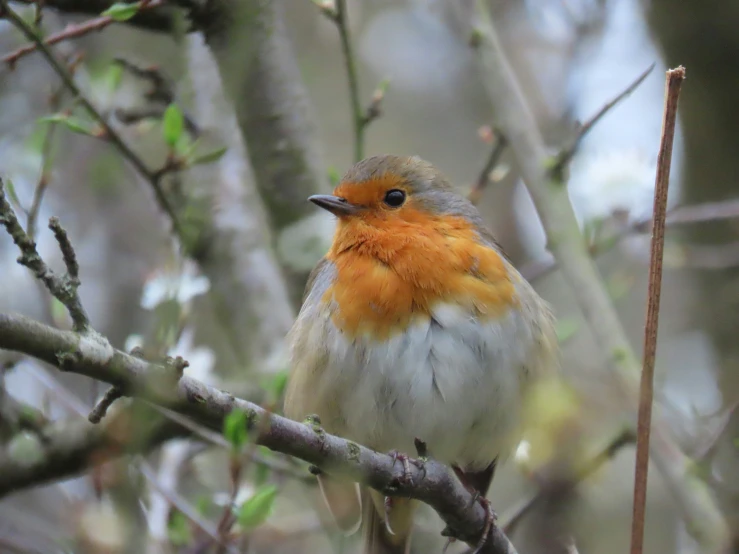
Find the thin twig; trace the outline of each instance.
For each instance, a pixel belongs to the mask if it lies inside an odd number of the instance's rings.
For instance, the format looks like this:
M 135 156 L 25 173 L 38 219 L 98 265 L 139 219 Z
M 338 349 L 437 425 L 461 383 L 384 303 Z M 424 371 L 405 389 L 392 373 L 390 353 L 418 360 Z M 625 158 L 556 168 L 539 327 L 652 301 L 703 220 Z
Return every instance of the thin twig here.
M 613 108 L 632 93 L 648 76 L 653 70 L 656 64 L 654 62 L 625 89 L 601 107 L 601 109 L 583 124 L 578 129 L 575 135 L 567 146 L 563 148 L 555 159 L 550 171 L 552 179 L 557 182 L 562 182 L 564 179 L 564 172 L 567 167 L 574 156 L 582 140 L 593 127 Z
M 8 0 L 0 0 L 0 6 L 3 10 L 6 18 L 25 35 L 28 40 L 34 42 L 49 64 L 73 95 L 75 100 L 79 102 L 96 122 L 102 127 L 105 139 L 113 143 L 120 152 L 149 183 L 154 191 L 157 201 L 170 218 L 176 234 L 182 236 L 182 230 L 175 211 L 170 204 L 161 186 L 160 176 L 150 170 L 143 161 L 126 143 L 122 138 L 110 125 L 102 114 L 82 92 L 75 82 L 71 73 L 56 57 L 51 50 L 37 34 L 34 29 L 10 8 Z
M 69 24 L 61 31 L 51 34 L 42 41 L 47 47 L 62 42 L 66 40 L 79 38 L 96 31 L 100 31 L 117 21 L 109 16 L 102 16 L 77 24 Z M 39 48 L 38 42 L 34 41 L 21 47 L 10 53 L 2 57 L 0 61 L 7 63 L 12 69 L 20 58 L 35 51 Z M 164 0 L 152 0 L 151 2 L 145 3 L 140 3 L 139 11 L 155 8 L 165 4 Z
M 707 244 L 678 244 L 670 245 L 670 250 L 665 264 L 672 267 L 706 270 L 723 270 L 739 266 L 739 241 L 733 241 L 726 244 L 711 245 Z
M 630 405 L 636 407 L 640 365 L 612 303 L 605 285 L 589 252 L 571 205 L 567 188 L 561 183 L 553 182 L 549 169 L 553 162 L 532 111 L 502 47 L 485 0 L 475 0 L 473 8 L 477 56 L 482 78 L 499 125 L 509 140 L 513 156 L 539 215 L 548 239 L 548 246 L 588 323 L 593 338 L 601 351 L 606 367 L 615 376 L 619 391 Z M 664 413 L 660 410 L 653 435 L 651 454 L 683 514 L 691 523 L 688 527 L 692 535 L 707 551 L 718 552 L 725 547 L 730 536 L 725 519 L 706 483 L 683 465 L 678 465 L 682 452 L 665 428 Z
M 114 62 L 136 77 L 149 83 L 150 87 L 144 94 L 145 99 L 155 105 L 140 108 L 116 109 L 115 116 L 124 123 L 130 124 L 148 118 L 161 118 L 167 106 L 176 100 L 173 84 L 163 73 L 158 66 L 142 67 L 122 57 L 116 57 Z M 201 130 L 193 118 L 183 109 L 182 112 L 186 128 L 193 138 L 199 138 Z
M 147 119 L 161 119 L 166 111 L 166 105 L 160 106 L 148 106 L 132 108 L 117 108 L 113 113 L 121 123 L 128 125 L 134 124 Z M 185 127 L 192 137 L 196 138 L 200 136 L 201 132 L 199 127 L 193 118 L 183 111 L 183 116 Z
M 668 211 L 665 224 L 667 228 L 684 225 L 720 221 L 739 218 L 739 200 L 732 199 L 723 201 L 676 207 Z M 680 245 L 679 255 L 684 261 L 677 265 L 700 269 L 724 269 L 739 265 L 739 250 L 735 243 L 714 246 L 708 245 Z M 626 237 L 646 233 L 651 228 L 652 222 L 651 218 L 639 220 L 588 246 L 591 256 L 597 257 L 610 251 Z M 548 274 L 557 267 L 556 259 L 549 257 L 527 263 L 521 269 L 522 274 L 528 281 L 533 281 Z
M 334 7 L 318 0 L 314 0 L 323 14 L 335 24 L 339 34 L 349 89 L 354 137 L 354 158 L 355 162 L 362 160 L 365 154 L 365 133 L 367 126 L 381 115 L 381 104 L 388 84 L 386 80 L 379 85 L 373 94 L 371 101 L 366 109 L 362 106 L 356 58 L 351 40 L 347 15 L 347 5 L 346 0 L 337 0 Z
M 354 132 L 354 156 L 356 162 L 364 158 L 365 130 L 364 115 L 360 98 L 359 85 L 355 57 L 348 27 L 346 0 L 337 0 L 335 11 L 335 21 L 340 38 L 349 88 L 353 117 L 352 117 Z
M 44 195 L 49 184 L 50 178 L 50 172 L 53 161 L 53 155 L 54 141 L 57 125 L 49 125 L 46 130 L 42 147 L 42 152 L 41 171 L 37 185 L 34 192 L 31 206 L 27 213 L 26 230 L 32 240 L 35 240 L 37 221 Z M 52 92 L 49 98 L 49 106 L 52 112 L 58 111 L 61 105 L 62 96 L 65 90 L 63 85 L 56 90 Z M 74 55 L 68 63 L 70 72 L 73 76 L 82 59 L 81 55 Z
M 39 554 L 43 552 L 30 544 L 32 539 L 27 540 L 27 544 L 18 539 L 7 537 L 5 536 L 0 538 L 0 547 L 9 554 Z
M 151 101 L 155 101 L 164 104 L 168 104 L 174 101 L 174 94 L 172 85 L 157 66 L 142 67 L 122 57 L 116 57 L 113 61 L 134 76 L 149 83 L 151 87 L 145 94 L 146 98 Z
M 154 471 L 149 464 L 142 459 L 140 459 L 137 465 L 139 470 L 153 488 L 166 499 L 173 506 L 204 533 L 233 554 L 238 554 L 238 550 L 222 541 L 217 531 L 211 523 L 203 519 L 198 513 L 197 509 L 193 506 L 183 497 L 173 490 L 160 484 Z
M 32 271 L 38 280 L 42 281 L 51 294 L 61 302 L 67 309 L 72 319 L 75 330 L 81 332 L 89 330 L 89 319 L 79 297 L 77 290 L 79 285 L 78 268 L 73 250 L 66 234 L 54 217 L 50 222 L 50 227 L 54 232 L 62 252 L 67 269 L 67 275 L 60 276 L 50 269 L 37 252 L 35 243 L 23 229 L 19 223 L 15 214 L 6 199 L 2 179 L 0 179 L 0 225 L 4 226 L 21 252 L 18 262 Z
M 669 211 L 666 222 L 667 226 L 690 224 L 739 218 L 739 199 L 732 199 L 715 202 L 710 202 L 688 206 L 683 206 L 675 208 Z
M 56 401 L 59 406 L 64 406 L 71 412 L 79 416 L 84 417 L 88 414 L 88 408 L 79 398 L 76 394 L 67 389 L 67 387 L 56 378 L 55 374 L 38 364 L 32 364 L 27 369 L 31 374 L 44 388 L 53 393 L 52 397 Z
M 507 140 L 503 134 L 496 130 L 493 133 L 495 137 L 495 143 L 489 154 L 488 158 L 475 183 L 468 194 L 468 198 L 473 204 L 477 204 L 482 197 L 483 192 L 491 180 L 491 173 L 496 167 L 507 145 Z
M 58 218 L 52 217 L 49 221 L 49 229 L 51 229 L 60 248 L 67 271 L 67 276 L 75 287 L 79 287 L 79 266 L 76 258 L 76 254 L 70 241 L 66 231 L 62 228 Z
M 189 430 L 195 435 L 205 441 L 217 446 L 228 449 L 233 447 L 222 435 L 211 430 L 192 419 L 184 416 L 166 408 L 153 404 L 149 403 L 150 406 L 169 419 L 185 428 Z M 317 480 L 305 470 L 303 472 L 298 465 L 293 466 L 283 460 L 269 458 L 261 455 L 258 451 L 244 453 L 246 456 L 256 464 L 267 467 L 273 472 L 302 482 L 311 485 L 315 485 Z
M 118 387 L 111 387 L 93 409 L 88 416 L 88 421 L 94 424 L 99 423 L 105 416 L 110 406 L 117 400 L 124 396 L 123 392 Z
M 634 433 L 629 430 L 624 430 L 612 439 L 605 448 L 586 462 L 577 472 L 576 476 L 571 485 L 573 487 L 587 479 L 616 455 L 623 447 L 634 443 L 635 439 Z M 513 533 L 525 516 L 529 513 L 545 499 L 546 495 L 542 490 L 538 491 L 526 498 L 511 510 L 509 514 L 502 514 L 498 524 L 508 536 Z
M 647 312 L 644 337 L 643 367 L 640 384 L 633 512 L 631 542 L 631 554 L 642 554 L 646 511 L 646 501 L 651 423 L 652 415 L 654 369 L 656 356 L 663 259 L 666 211 L 669 183 L 669 179 L 678 103 L 682 83 L 685 78 L 685 69 L 681 66 L 666 73 L 665 100 L 661 140 L 657 161 L 655 185 Z

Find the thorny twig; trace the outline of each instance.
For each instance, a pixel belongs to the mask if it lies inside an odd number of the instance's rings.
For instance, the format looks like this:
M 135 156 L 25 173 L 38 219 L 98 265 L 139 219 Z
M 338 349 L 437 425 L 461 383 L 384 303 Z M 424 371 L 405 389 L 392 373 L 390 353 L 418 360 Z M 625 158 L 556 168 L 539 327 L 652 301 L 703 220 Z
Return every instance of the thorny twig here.
M 61 31 L 51 34 L 42 41 L 47 47 L 61 42 L 66 40 L 79 38 L 96 31 L 100 31 L 117 21 L 109 16 L 100 16 L 78 24 L 69 24 Z M 39 43 L 35 41 L 21 47 L 10 53 L 2 57 L 0 61 L 7 63 L 12 70 L 20 58 L 35 51 L 39 48 Z M 142 11 L 155 8 L 165 4 L 165 0 L 151 0 L 153 1 L 140 3 L 139 11 Z M 41 2 L 35 4 L 40 8 Z
M 5 196 L 3 183 L 0 178 L 0 225 L 4 226 L 21 252 L 18 262 L 31 270 L 38 279 L 43 282 L 51 294 L 61 302 L 67 309 L 73 321 L 74 329 L 78 332 L 84 332 L 90 329 L 89 319 L 82 305 L 77 289 L 79 285 L 78 266 L 75 254 L 65 230 L 60 225 L 56 218 L 50 219 L 49 228 L 53 231 L 62 252 L 67 269 L 66 275 L 60 276 L 50 269 L 38 253 L 34 242 L 22 228 Z
M 90 115 L 101 127 L 104 132 L 104 138 L 114 144 L 121 153 L 147 181 L 151 185 L 158 203 L 170 218 L 174 230 L 177 235 L 182 236 L 182 230 L 175 211 L 169 202 L 161 185 L 161 176 L 150 170 L 143 161 L 126 143 L 122 138 L 110 125 L 102 114 L 81 91 L 70 72 L 56 57 L 51 50 L 35 32 L 33 28 L 11 9 L 7 0 L 0 0 L 0 7 L 3 11 L 6 18 L 25 35 L 27 39 L 34 42 L 41 53 L 73 95 L 75 100 L 81 104 Z
M 663 261 L 665 226 L 670 170 L 679 96 L 683 80 L 685 79 L 685 70 L 682 66 L 672 70 L 668 70 L 666 76 L 665 101 L 661 139 L 657 162 L 655 185 L 647 312 L 644 336 L 644 349 L 639 398 L 636 457 L 631 545 L 631 554 L 642 554 L 646 513 L 646 502 L 650 437 L 652 414 L 654 369 L 656 356 Z

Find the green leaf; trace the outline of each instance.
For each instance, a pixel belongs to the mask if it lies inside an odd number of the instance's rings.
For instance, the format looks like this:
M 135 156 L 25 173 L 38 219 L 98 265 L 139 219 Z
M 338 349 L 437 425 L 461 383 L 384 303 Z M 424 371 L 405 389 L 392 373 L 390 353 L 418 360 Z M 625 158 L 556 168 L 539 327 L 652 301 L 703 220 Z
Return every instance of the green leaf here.
M 201 165 L 213 163 L 221 159 L 228 149 L 225 145 L 209 152 L 195 156 L 189 161 L 189 165 Z
M 211 498 L 207 495 L 201 495 L 196 498 L 195 507 L 196 511 L 202 516 L 206 516 L 210 513 L 212 506 L 212 502 Z
M 66 321 L 67 313 L 66 307 L 56 298 L 52 297 L 50 300 L 50 311 L 52 316 L 52 320 L 58 325 L 60 325 Z
M 114 3 L 100 15 L 111 17 L 113 20 L 121 22 L 129 20 L 136 15 L 140 8 L 140 3 Z
M 179 511 L 173 511 L 168 524 L 168 536 L 171 542 L 176 546 L 185 546 L 192 543 L 192 535 L 189 523 L 186 517 Z
M 267 463 L 261 463 L 259 462 L 255 464 L 254 475 L 254 485 L 261 486 L 267 482 L 272 472 L 271 466 Z M 265 461 L 274 458 L 273 452 L 265 447 L 259 445 L 258 452 Z
M 243 503 L 238 512 L 238 522 L 242 528 L 246 530 L 254 528 L 266 520 L 270 513 L 277 494 L 277 487 L 273 485 L 266 485 L 257 490 L 253 496 Z
M 279 372 L 273 376 L 268 384 L 267 388 L 270 394 L 272 400 L 275 401 L 281 398 L 287 384 L 289 372 L 286 370 L 284 370 Z
M 391 82 L 389 78 L 387 77 L 386 77 L 381 80 L 376 89 L 380 94 L 384 95 L 388 90 Z
M 115 63 L 111 63 L 105 74 L 105 80 L 110 91 L 113 92 L 117 90 L 121 84 L 124 70 L 122 65 Z
M 559 342 L 562 343 L 570 339 L 576 333 L 579 328 L 578 324 L 575 320 L 567 318 L 559 319 L 556 325 L 556 332 Z
M 338 185 L 340 180 L 341 176 L 339 172 L 335 166 L 330 166 L 328 169 L 328 177 L 331 184 L 334 187 Z
M 621 299 L 629 293 L 633 284 L 633 277 L 625 272 L 619 272 L 611 276 L 611 277 L 607 282 L 607 290 L 612 300 L 616 300 Z
M 17 196 L 15 188 L 13 181 L 8 177 L 4 182 L 5 189 L 11 204 L 17 208 L 21 206 L 20 202 Z
M 271 473 L 271 469 L 268 465 L 259 463 L 255 465 L 254 481 L 256 485 L 261 485 L 265 483 L 268 479 Z
M 24 142 L 24 146 L 34 153 L 41 154 L 45 143 L 47 133 L 49 129 L 46 125 L 35 125 L 33 130 L 26 138 Z M 42 123 L 41 121 L 36 123 Z
M 234 408 L 226 417 L 224 420 L 224 429 L 223 433 L 225 437 L 231 444 L 235 450 L 240 450 L 247 441 L 247 414 L 241 410 Z
M 170 148 L 174 149 L 178 144 L 182 135 L 184 127 L 184 120 L 182 112 L 175 103 L 169 105 L 165 111 L 163 118 L 163 136 L 166 143 Z
M 200 143 L 200 139 L 198 138 L 193 141 L 191 141 L 188 134 L 184 133 L 175 149 L 182 157 L 186 159 L 188 164 L 192 163 L 191 159 L 194 157 L 194 153 Z
M 54 123 L 60 123 L 66 126 L 69 130 L 73 132 L 90 136 L 97 136 L 99 129 L 91 123 L 91 122 L 75 116 L 63 114 L 54 114 L 54 115 L 43 117 L 39 119 L 39 122 Z

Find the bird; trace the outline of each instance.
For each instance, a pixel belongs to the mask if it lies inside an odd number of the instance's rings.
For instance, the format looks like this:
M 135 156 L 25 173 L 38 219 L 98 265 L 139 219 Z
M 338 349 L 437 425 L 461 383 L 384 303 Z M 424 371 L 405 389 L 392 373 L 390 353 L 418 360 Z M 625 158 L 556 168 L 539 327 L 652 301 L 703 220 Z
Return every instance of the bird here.
M 432 164 L 416 156 L 376 155 L 358 162 L 347 171 L 331 195 L 313 195 L 308 200 L 337 217 L 332 246 L 308 276 L 301 309 L 288 335 L 291 368 L 285 393 L 284 414 L 298 422 L 314 414 L 324 430 L 379 451 L 406 458 L 422 442 L 429 457 L 451 466 L 463 485 L 483 503 L 498 463 L 511 454 L 520 438 L 524 397 L 536 380 L 555 371 L 559 358 L 553 311 L 511 263 L 473 205 Z M 319 487 L 338 526 L 349 535 L 361 527 L 364 554 L 409 554 L 416 501 L 404 498 L 385 499 L 380 493 L 320 471 Z

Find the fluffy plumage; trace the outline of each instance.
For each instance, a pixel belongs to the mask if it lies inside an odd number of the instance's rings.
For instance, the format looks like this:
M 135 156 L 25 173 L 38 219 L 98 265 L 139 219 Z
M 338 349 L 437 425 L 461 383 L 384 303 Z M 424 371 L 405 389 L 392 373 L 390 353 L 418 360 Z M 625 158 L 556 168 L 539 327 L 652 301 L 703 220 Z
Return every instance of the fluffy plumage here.
M 467 484 L 490 482 L 495 460 L 506 456 L 517 440 L 520 403 L 532 378 L 555 367 L 557 348 L 552 315 L 547 305 L 513 267 L 482 223 L 475 207 L 455 192 L 431 165 L 416 158 L 381 156 L 362 161 L 346 174 L 334 194 L 351 209 L 338 205 L 339 220 L 332 248 L 312 273 L 300 313 L 290 335 L 293 366 L 285 403 L 287 416 L 300 420 L 308 414 L 318 414 L 327 430 L 381 451 L 414 452 L 414 438 L 426 441 L 431 456 L 471 474 Z M 379 512 L 370 518 L 365 535 L 366 553 L 401 552 L 408 547 L 413 503 L 405 503 L 391 513 L 398 526 L 395 536 L 387 535 L 375 516 L 382 513 L 381 497 L 368 504 L 365 496 L 365 513 L 374 505 Z M 324 489 L 335 495 L 345 491 L 343 506 L 336 520 L 350 530 L 360 514 L 351 484 L 340 484 L 323 475 Z M 392 207 L 383 202 L 388 190 L 402 190 L 407 196 L 402 206 Z

